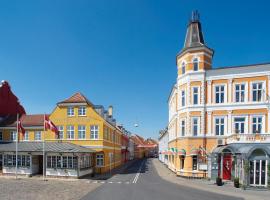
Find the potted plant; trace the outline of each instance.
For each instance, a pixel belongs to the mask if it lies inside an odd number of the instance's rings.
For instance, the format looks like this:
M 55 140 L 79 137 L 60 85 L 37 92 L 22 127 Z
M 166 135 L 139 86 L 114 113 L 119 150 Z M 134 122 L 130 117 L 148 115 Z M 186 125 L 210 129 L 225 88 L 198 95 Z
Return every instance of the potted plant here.
M 217 186 L 222 186 L 223 184 L 222 180 L 219 176 L 218 178 L 217 176 L 216 181 Z
M 239 188 L 240 187 L 239 178 L 237 177 L 235 178 L 234 179 L 234 187 Z

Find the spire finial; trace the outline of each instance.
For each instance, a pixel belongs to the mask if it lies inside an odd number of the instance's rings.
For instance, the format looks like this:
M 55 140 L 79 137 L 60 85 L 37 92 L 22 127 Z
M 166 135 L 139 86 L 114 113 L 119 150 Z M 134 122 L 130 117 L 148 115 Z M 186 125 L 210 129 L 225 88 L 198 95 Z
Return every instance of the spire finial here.
M 198 22 L 200 20 L 200 16 L 198 10 L 194 10 L 193 12 L 192 10 L 191 22 Z

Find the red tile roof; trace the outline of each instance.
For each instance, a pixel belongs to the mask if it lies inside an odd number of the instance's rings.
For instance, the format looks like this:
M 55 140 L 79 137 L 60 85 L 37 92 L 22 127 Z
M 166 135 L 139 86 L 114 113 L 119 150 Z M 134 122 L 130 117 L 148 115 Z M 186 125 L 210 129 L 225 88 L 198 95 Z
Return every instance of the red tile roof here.
M 76 93 L 70 97 L 66 99 L 64 101 L 58 102 L 61 103 L 87 103 L 91 105 L 93 105 L 84 95 L 79 92 Z
M 20 118 L 21 122 L 24 127 L 39 126 L 43 126 L 44 124 L 44 115 L 42 114 L 38 114 L 34 115 L 22 115 Z M 5 126 L 10 127 L 16 127 L 16 120 L 15 118 L 11 124 L 8 124 Z

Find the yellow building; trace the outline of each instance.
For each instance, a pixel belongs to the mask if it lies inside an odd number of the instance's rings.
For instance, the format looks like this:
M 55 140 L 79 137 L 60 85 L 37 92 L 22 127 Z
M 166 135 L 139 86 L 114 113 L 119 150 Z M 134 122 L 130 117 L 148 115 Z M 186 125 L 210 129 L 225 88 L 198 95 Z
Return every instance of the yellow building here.
M 113 118 L 113 108 L 110 106 L 108 112 L 104 110 L 103 106 L 96 106 L 80 93 L 77 93 L 67 99 L 58 103 L 56 107 L 50 115 L 50 120 L 54 122 L 60 132 L 60 136 L 59 140 L 74 143 L 74 144 L 89 148 L 96 151 L 95 160 L 95 173 L 102 173 L 107 172 L 120 165 L 121 165 L 121 137 L 122 133 L 120 129 L 116 126 L 116 122 Z M 54 140 L 52 132 L 50 138 Z
M 250 185 L 267 186 L 267 166 L 269 162 L 270 149 L 268 148 L 270 144 L 270 107 L 269 103 L 270 85 L 270 64 L 262 64 L 243 66 L 216 68 L 212 67 L 213 50 L 206 46 L 203 36 L 201 25 L 197 11 L 192 17 L 188 26 L 185 40 L 184 47 L 179 53 L 176 58 L 178 74 L 176 83 L 172 89 L 168 102 L 169 106 L 169 121 L 168 125 L 169 139 L 168 150 L 169 160 L 168 167 L 178 175 L 192 177 L 213 177 L 219 176 L 224 179 L 231 180 L 235 177 L 242 177 L 244 168 L 243 163 L 247 159 L 247 164 L 251 169 L 248 175 Z M 259 175 L 255 173 L 255 169 L 260 171 Z
M 46 175 L 57 176 L 68 176 L 79 177 L 89 174 L 93 172 L 98 173 L 105 173 L 121 165 L 122 157 L 121 151 L 122 147 L 121 141 L 123 130 L 116 125 L 116 121 L 113 118 L 113 109 L 111 105 L 107 112 L 103 106 L 97 106 L 93 104 L 85 97 L 81 93 L 77 93 L 69 98 L 58 103 L 49 118 L 58 128 L 59 132 L 58 136 L 53 132 L 49 130 L 44 131 L 44 115 L 24 115 L 20 116 L 20 120 L 26 131 L 24 135 L 19 134 L 19 158 L 27 156 L 28 162 L 27 166 L 23 165 L 20 167 L 19 174 L 43 174 L 43 163 L 46 163 Z M 0 139 L 4 144 L 0 145 L 1 157 L 4 163 L 3 173 L 14 173 L 15 145 L 17 132 L 16 127 L 16 115 L 5 119 L 1 119 L 0 128 Z M 43 143 L 45 140 L 45 147 L 46 159 L 43 161 Z

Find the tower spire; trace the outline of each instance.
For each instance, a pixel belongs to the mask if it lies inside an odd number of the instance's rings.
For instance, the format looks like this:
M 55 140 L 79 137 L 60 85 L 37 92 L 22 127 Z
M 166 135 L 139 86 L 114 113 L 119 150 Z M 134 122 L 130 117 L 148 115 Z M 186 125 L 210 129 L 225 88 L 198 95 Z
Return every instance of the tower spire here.
M 204 45 L 204 41 L 201 24 L 200 21 L 200 16 L 198 11 L 196 10 L 194 11 L 192 11 L 191 19 L 190 20 L 187 31 L 185 41 L 184 48 L 195 47 L 203 46 Z

